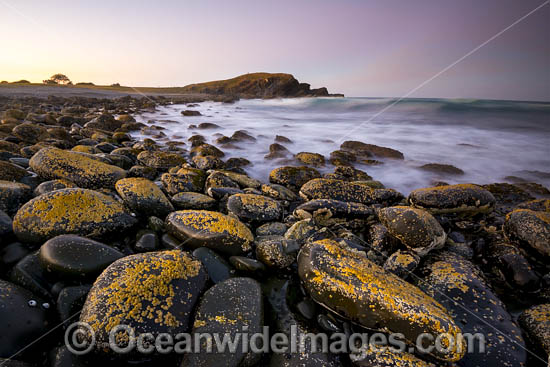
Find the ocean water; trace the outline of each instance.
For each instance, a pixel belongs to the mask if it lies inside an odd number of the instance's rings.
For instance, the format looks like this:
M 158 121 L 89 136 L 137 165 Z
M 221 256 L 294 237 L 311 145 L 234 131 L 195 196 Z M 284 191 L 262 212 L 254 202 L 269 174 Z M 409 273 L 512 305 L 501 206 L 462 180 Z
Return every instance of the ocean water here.
M 319 170 L 330 173 L 334 168 L 328 161 L 329 154 L 347 140 L 356 140 L 399 150 L 405 155 L 405 160 L 383 160 L 383 164 L 376 166 L 356 165 L 387 187 L 396 189 L 406 195 L 413 189 L 432 185 L 436 180 L 451 183 L 474 183 L 513 182 L 509 175 L 550 186 L 550 103 L 476 100 L 406 99 L 392 105 L 395 100 L 378 98 L 297 98 L 299 99 L 242 100 L 232 104 L 205 102 L 193 107 L 182 105 L 163 106 L 153 113 L 147 113 L 137 116 L 138 121 L 164 128 L 165 138 L 154 138 L 160 143 L 170 141 L 184 141 L 190 147 L 186 139 L 195 134 L 202 134 L 210 144 L 221 135 L 230 136 L 237 130 L 244 130 L 257 138 L 255 142 L 241 142 L 237 148 L 222 148 L 227 157 L 245 157 L 253 164 L 244 168 L 250 176 L 266 181 L 271 170 L 289 162 L 264 159 L 276 135 L 283 135 L 293 142 L 284 144 L 292 153 L 313 152 L 323 154 L 327 160 L 327 166 Z M 448 176 L 422 171 L 417 168 L 426 163 L 452 164 L 466 172 L 460 176 Z M 203 122 L 216 123 L 220 128 L 204 130 L 188 128 Z M 203 116 L 183 117 L 180 112 L 186 109 L 199 110 Z

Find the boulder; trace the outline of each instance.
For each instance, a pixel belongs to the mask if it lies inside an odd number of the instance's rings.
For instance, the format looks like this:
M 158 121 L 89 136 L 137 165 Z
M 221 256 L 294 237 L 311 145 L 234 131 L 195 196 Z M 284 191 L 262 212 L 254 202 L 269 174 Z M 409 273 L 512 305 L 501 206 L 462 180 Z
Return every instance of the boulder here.
M 517 209 L 507 214 L 505 223 L 503 228 L 506 235 L 510 240 L 517 243 L 524 248 L 533 251 L 538 252 L 541 256 L 550 257 L 550 212 L 544 212 L 534 211 L 527 209 Z
M 126 205 L 133 211 L 140 214 L 149 216 L 153 215 L 162 218 L 166 217 L 170 212 L 174 211 L 174 207 L 162 191 L 156 184 L 149 180 L 144 178 L 127 178 L 117 181 L 115 186 L 116 190 L 123 200 Z
M 479 186 L 471 184 L 458 184 L 456 185 L 447 185 L 414 190 L 409 194 L 408 201 L 412 206 L 426 210 L 433 214 L 455 213 L 468 215 L 482 213 L 488 213 L 492 211 L 495 205 L 495 197 L 488 191 Z
M 273 199 L 260 195 L 252 194 L 236 194 L 231 196 L 230 196 L 227 202 L 227 207 L 229 211 L 237 216 L 242 220 L 259 221 L 271 221 L 280 219 L 282 217 L 283 211 L 282 205 L 277 201 Z

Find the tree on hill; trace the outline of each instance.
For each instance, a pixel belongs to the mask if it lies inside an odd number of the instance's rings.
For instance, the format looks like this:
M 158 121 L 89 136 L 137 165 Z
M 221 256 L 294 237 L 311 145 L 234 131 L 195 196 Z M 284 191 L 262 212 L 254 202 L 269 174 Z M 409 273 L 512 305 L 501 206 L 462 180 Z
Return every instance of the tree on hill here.
M 53 84 L 68 85 L 72 85 L 72 83 L 69 78 L 65 75 L 60 73 L 58 73 L 53 75 L 48 79 L 43 81 L 44 84 Z

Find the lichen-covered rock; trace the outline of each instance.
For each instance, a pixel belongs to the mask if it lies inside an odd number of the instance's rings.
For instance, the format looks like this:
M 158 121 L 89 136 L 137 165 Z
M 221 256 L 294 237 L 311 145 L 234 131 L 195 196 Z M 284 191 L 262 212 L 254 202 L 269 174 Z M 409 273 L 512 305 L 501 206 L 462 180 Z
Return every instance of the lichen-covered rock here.
M 261 187 L 261 192 L 265 195 L 273 198 L 279 200 L 294 201 L 298 200 L 298 196 L 293 191 L 289 189 L 284 186 L 276 184 L 262 184 Z
M 550 212 L 544 212 L 534 211 L 527 209 L 518 209 L 511 212 L 506 216 L 506 220 L 504 226 L 504 230 L 507 237 L 512 241 L 517 243 L 527 249 L 533 250 L 546 257 L 550 256 Z
M 283 269 L 289 267 L 296 259 L 296 251 L 292 252 L 288 250 L 300 249 L 295 240 L 281 239 L 274 239 L 260 242 L 256 247 L 256 258 L 270 268 Z
M 430 172 L 435 173 L 439 175 L 463 175 L 464 171 L 452 165 L 446 164 L 433 163 L 429 163 L 423 165 L 419 167 L 419 169 Z
M 274 169 L 270 172 L 269 179 L 270 183 L 279 184 L 293 190 L 298 190 L 307 182 L 315 178 L 321 177 L 320 173 L 316 169 L 304 166 L 300 167 L 285 166 Z
M 17 165 L 7 162 L 0 160 L 0 180 L 11 181 L 18 181 L 25 176 L 29 173 L 23 168 Z
M 429 333 L 436 335 L 447 333 L 454 338 L 454 343 L 446 351 L 433 349 L 433 356 L 444 361 L 455 362 L 461 359 L 466 351 L 460 328 L 456 324 L 443 306 L 416 287 L 389 273 L 369 260 L 362 253 L 346 248 L 330 239 L 307 243 L 301 250 L 298 257 L 298 273 L 306 289 L 314 300 L 327 308 L 368 328 L 377 329 L 383 328 L 393 333 L 402 333 L 408 342 L 415 343 L 420 333 Z M 425 347 L 434 343 L 425 340 Z
M 391 235 L 399 239 L 407 247 L 422 256 L 431 250 L 441 248 L 445 244 L 446 234 L 444 230 L 436 219 L 428 212 L 424 210 L 403 206 L 395 206 L 393 207 L 381 208 L 378 212 L 379 219 L 388 229 Z
M 0 210 L 4 211 L 10 215 L 15 213 L 20 207 L 24 203 L 32 196 L 31 188 L 27 185 L 20 183 L 5 181 L 0 181 Z
M 385 189 L 375 190 L 363 184 L 332 179 L 319 178 L 311 180 L 302 186 L 300 190 L 300 196 L 306 200 L 321 199 L 331 199 L 340 201 L 360 203 L 368 205 L 378 203 L 391 204 L 401 200 L 402 195 L 395 191 L 390 189 Z
M 134 225 L 138 221 L 127 213 L 122 205 L 111 197 L 92 190 L 74 188 L 54 191 L 40 196 L 31 200 L 21 207 L 15 216 L 13 221 L 14 233 L 22 242 L 39 243 L 61 234 L 74 234 L 86 237 L 97 238 L 109 234 L 120 232 Z
M 251 194 L 236 194 L 231 196 L 230 196 L 227 202 L 227 206 L 228 210 L 243 220 L 260 221 L 271 221 L 280 219 L 282 217 L 283 211 L 281 204 L 277 201 L 261 195 Z
M 137 213 L 149 216 L 156 216 L 163 218 L 171 212 L 174 211 L 174 207 L 162 191 L 156 184 L 149 180 L 144 178 L 126 178 L 118 181 L 115 186 L 116 190 L 123 200 L 126 205 L 133 211 Z
M 363 367 L 432 367 L 435 365 L 424 361 L 414 355 L 409 353 L 406 351 L 394 351 L 390 346 L 376 345 L 370 343 L 361 347 L 359 352 L 350 353 L 350 358 L 354 366 Z
M 284 236 L 286 239 L 295 240 L 301 244 L 305 242 L 309 237 L 315 233 L 319 229 L 315 225 L 313 219 L 304 219 L 295 223 L 286 231 Z
M 207 156 L 197 155 L 192 158 L 192 160 L 193 164 L 199 169 L 207 170 L 214 169 L 218 169 L 224 167 L 224 163 L 223 162 L 220 158 L 213 156 Z
M 0 279 L 0 329 L 3 333 L 2 340 L 0 344 L 0 357 L 5 358 L 12 358 L 36 342 L 47 332 L 49 327 L 47 313 L 47 309 L 43 307 L 44 301 L 34 295 L 26 289 L 6 281 Z M 0 364 L 5 365 L 1 359 Z
M 495 205 L 495 197 L 488 191 L 479 186 L 470 184 L 458 184 L 456 185 L 449 185 L 418 189 L 411 192 L 408 198 L 409 203 L 415 207 L 427 210 L 433 214 L 456 213 L 468 214 L 487 213 L 491 212 Z
M 319 167 L 324 166 L 325 164 L 325 159 L 323 155 L 316 153 L 304 152 L 300 152 L 295 155 L 295 158 L 303 164 L 310 166 Z
M 236 218 L 216 212 L 201 210 L 184 210 L 171 213 L 167 217 L 165 223 L 168 232 L 179 239 L 185 241 L 185 247 L 197 248 L 203 246 L 226 254 L 235 255 L 239 255 L 251 250 L 254 237 L 250 229 Z
M 193 191 L 196 192 L 201 192 L 203 189 L 205 179 L 197 174 L 192 173 L 186 174 L 182 174 L 164 173 L 161 177 L 161 181 L 165 189 L 169 194 L 174 195 L 181 192 Z
M 294 211 L 302 210 L 313 213 L 318 210 L 329 210 L 333 216 L 340 217 L 357 217 L 368 218 L 374 216 L 374 209 L 363 204 L 351 202 L 347 202 L 329 199 L 314 199 L 298 206 Z
M 200 193 L 194 192 L 181 192 L 171 197 L 172 204 L 179 210 L 192 209 L 213 209 L 217 205 L 217 201 L 209 196 Z
M 387 258 L 383 266 L 384 270 L 396 275 L 403 279 L 407 279 L 410 274 L 416 269 L 420 262 L 420 258 L 416 254 L 408 252 L 402 251 L 396 251 L 391 255 Z
M 88 295 L 79 320 L 90 325 L 95 334 L 98 352 L 108 352 L 109 348 L 103 348 L 104 343 L 109 343 L 109 332 L 117 325 L 126 325 L 134 329 L 135 334 L 152 333 L 155 337 L 161 333 L 177 334 L 189 331 L 189 323 L 194 306 L 206 284 L 207 276 L 202 264 L 187 253 L 180 250 L 153 252 L 128 256 L 114 262 L 98 277 Z M 118 334 L 121 340 L 115 338 L 116 342 L 124 345 L 123 335 Z
M 73 235 L 60 235 L 45 242 L 40 248 L 38 255 L 41 262 L 47 271 L 62 279 L 72 279 L 81 280 L 85 278 L 91 279 L 95 279 L 108 265 L 124 256 L 121 252 L 111 247 L 99 242 L 86 238 Z
M 550 212 L 550 199 L 538 199 L 534 200 L 519 204 L 516 209 L 527 209 L 535 211 L 541 211 Z
M 234 181 L 227 176 L 220 172 L 214 171 L 207 178 L 205 184 L 205 190 L 208 190 L 210 188 L 240 188 L 239 184 Z
M 373 179 L 365 172 L 354 168 L 350 166 L 339 166 L 335 168 L 334 173 L 326 174 L 325 173 L 324 178 L 337 179 L 345 181 L 368 181 Z
M 530 340 L 536 345 L 546 352 L 547 355 L 550 355 L 550 304 L 542 304 L 540 305 L 534 306 L 524 311 L 519 317 L 519 321 L 523 328 L 527 333 Z
M 205 333 L 212 335 L 228 336 L 234 341 L 238 333 L 243 333 L 243 327 L 247 327 L 246 332 L 251 335 L 262 332 L 264 313 L 261 288 L 258 282 L 250 278 L 232 278 L 215 285 L 204 294 L 197 309 L 193 327 L 193 334 Z M 262 354 L 254 354 L 253 351 L 243 352 L 244 339 L 239 337 L 235 351 L 225 350 L 220 351 L 214 346 L 213 353 L 207 353 L 207 341 L 203 338 L 200 347 L 201 353 L 188 353 L 184 358 L 182 366 L 222 366 L 233 367 L 254 365 Z
M 156 169 L 166 170 L 172 167 L 183 165 L 187 162 L 184 157 L 177 153 L 166 152 L 160 151 L 142 151 L 137 157 L 138 161 L 143 165 L 155 168 Z
M 126 177 L 126 172 L 121 168 L 101 162 L 88 156 L 76 152 L 66 151 L 51 147 L 47 147 L 42 149 L 31 158 L 29 163 L 31 168 L 41 177 L 45 179 L 66 179 L 83 188 L 111 188 L 119 180 Z
M 526 362 L 526 351 L 520 328 L 513 321 L 501 300 L 495 295 L 486 282 L 480 269 L 469 261 L 456 254 L 448 252 L 443 252 L 431 258 L 424 264 L 421 272 L 424 276 L 418 285 L 424 291 L 443 305 L 455 320 L 460 321 L 463 333 L 468 333 L 474 336 L 472 348 L 457 365 L 466 367 L 473 366 L 495 367 L 508 366 L 524 366 Z M 477 333 L 482 333 L 484 340 L 485 351 L 480 349 Z
M 258 189 L 262 186 L 261 182 L 255 179 L 251 178 L 246 175 L 230 171 L 223 170 L 221 171 L 216 171 L 226 176 L 236 183 L 242 188 L 251 188 Z
M 18 138 L 22 141 L 30 144 L 34 144 L 48 137 L 48 133 L 46 128 L 39 124 L 29 122 L 25 122 L 20 124 L 13 128 L 12 134 Z
M 342 150 L 351 152 L 358 156 L 369 157 L 373 156 L 378 157 L 385 158 L 400 159 L 404 159 L 403 153 L 391 148 L 383 147 L 371 144 L 367 144 L 362 142 L 356 141 L 346 141 L 340 145 L 340 149 Z
M 191 150 L 191 155 L 194 156 L 198 155 L 205 156 L 213 156 L 218 158 L 222 158 L 225 155 L 221 150 L 214 146 L 209 144 L 204 143 L 197 146 L 194 146 Z

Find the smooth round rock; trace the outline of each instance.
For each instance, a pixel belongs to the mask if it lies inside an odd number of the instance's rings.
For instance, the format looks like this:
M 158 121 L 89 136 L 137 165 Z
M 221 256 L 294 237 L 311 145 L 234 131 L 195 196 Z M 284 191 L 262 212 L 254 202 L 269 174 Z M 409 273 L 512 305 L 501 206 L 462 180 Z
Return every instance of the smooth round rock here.
M 38 338 L 48 331 L 49 323 L 48 325 L 47 310 L 41 304 L 46 303 L 41 299 L 36 297 L 29 291 L 16 285 L 0 279 L 0 330 L 2 330 L 0 337 L 0 357 L 9 358 L 33 342 Z
M 503 228 L 506 235 L 510 240 L 517 243 L 526 249 L 533 250 L 543 256 L 550 257 L 550 212 L 533 211 L 528 209 L 517 209 L 507 214 L 505 223 Z
M 300 196 L 306 200 L 321 199 L 330 199 L 347 202 L 354 202 L 369 205 L 378 203 L 383 204 L 392 204 L 402 200 L 402 195 L 395 191 L 390 189 L 373 189 L 368 186 L 355 182 L 350 182 L 332 179 L 319 178 L 310 181 L 303 185 L 300 190 Z
M 250 336 L 261 332 L 263 327 L 264 309 L 262 291 L 258 282 L 249 278 L 232 278 L 215 285 L 206 292 L 198 305 L 193 327 L 193 334 L 207 333 L 211 335 L 229 336 L 233 341 L 238 333 L 242 333 L 245 325 Z M 251 351 L 243 352 L 243 342 L 242 337 L 237 344 L 234 353 L 227 348 L 220 352 L 214 346 L 213 353 L 206 353 L 206 342 L 203 338 L 200 346 L 202 353 L 189 353 L 185 355 L 182 366 L 220 366 L 235 367 L 245 365 L 254 365 L 260 358 L 262 354 L 255 354 Z
M 227 202 L 227 206 L 228 210 L 236 215 L 242 220 L 261 221 L 271 221 L 280 219 L 282 217 L 283 211 L 282 205 L 277 201 L 260 195 L 250 194 L 237 194 L 230 196 Z
M 420 258 L 413 253 L 401 251 L 397 251 L 389 256 L 386 260 L 383 266 L 384 270 L 385 270 L 403 279 L 407 279 L 410 274 L 416 269 L 420 262 Z
M 146 252 L 153 251 L 158 249 L 160 243 L 157 235 L 154 231 L 145 230 L 138 234 L 138 238 L 134 247 L 136 251 L 141 252 Z
M 108 234 L 119 233 L 133 226 L 138 221 L 127 213 L 122 205 L 111 197 L 92 190 L 73 188 L 54 191 L 40 196 L 26 203 L 16 214 L 13 221 L 13 228 L 16 235 L 22 242 L 39 243 L 62 234 L 74 234 L 86 237 L 99 238 Z
M 206 284 L 207 275 L 201 263 L 187 253 L 180 250 L 153 252 L 128 256 L 114 262 L 98 277 L 89 293 L 79 320 L 89 324 L 95 333 L 99 353 L 110 353 L 99 346 L 109 342 L 109 333 L 113 327 L 122 324 L 127 325 L 135 330 L 136 335 L 147 332 L 152 333 L 155 337 L 160 333 L 168 333 L 174 335 L 188 331 L 190 318 L 195 305 Z
M 32 197 L 31 187 L 25 184 L 7 181 L 0 181 L 0 209 L 10 215 L 14 214 L 20 207 L 24 203 Z
M 269 181 L 274 184 L 278 184 L 286 187 L 292 190 L 298 190 L 307 182 L 315 178 L 321 177 L 320 173 L 316 169 L 305 166 L 301 167 L 284 166 L 275 169 L 271 171 L 269 177 Z
M 396 276 L 387 272 L 366 258 L 363 253 L 346 248 L 330 239 L 307 243 L 301 250 L 298 257 L 298 272 L 305 288 L 315 301 L 335 312 L 371 329 L 384 329 L 390 332 L 402 333 L 407 341 L 414 344 L 421 333 L 430 333 L 436 335 L 447 333 L 459 342 L 445 351 L 434 349 L 433 356 L 444 361 L 459 361 L 465 353 L 465 345 L 460 337 L 461 331 L 444 307 L 419 289 Z M 433 345 L 434 341 L 428 344 Z
M 200 193 L 194 192 L 182 192 L 172 196 L 171 200 L 176 209 L 180 210 L 191 209 L 206 210 L 213 209 L 217 205 L 217 201 L 209 196 Z
M 23 177 L 29 174 L 23 167 L 7 162 L 0 160 L 0 180 L 11 181 L 19 181 Z
M 67 151 L 51 147 L 47 147 L 42 149 L 33 156 L 30 161 L 30 167 L 41 177 L 45 179 L 66 179 L 83 188 L 111 188 L 119 180 L 126 177 L 126 171 L 118 167 L 104 163 L 83 154 L 75 152 Z
M 242 256 L 231 256 L 229 259 L 230 263 L 238 270 L 244 272 L 254 273 L 263 272 L 265 268 L 264 264 L 257 260 Z
M 428 212 L 424 210 L 403 206 L 396 206 L 392 207 L 382 208 L 378 211 L 378 216 L 381 222 L 388 230 L 390 234 L 397 238 L 406 246 L 413 251 L 422 256 L 434 249 L 438 249 L 444 246 L 447 237 L 444 230 L 436 219 Z
M 142 151 L 137 157 L 138 161 L 143 165 L 157 169 L 165 170 L 173 167 L 182 165 L 186 163 L 186 161 L 184 157 L 177 153 L 166 152 L 158 151 Z
M 113 262 L 124 256 L 121 252 L 111 247 L 99 242 L 86 238 L 73 235 L 60 235 L 49 240 L 40 247 L 39 254 L 39 258 L 46 270 L 55 274 L 61 278 L 75 279 L 84 278 L 94 278 L 100 274 L 105 268 Z
M 408 201 L 414 207 L 424 209 L 433 214 L 456 213 L 469 214 L 488 213 L 493 210 L 496 201 L 493 195 L 488 191 L 479 186 L 471 184 L 460 184 L 456 185 L 450 185 L 425 188 L 414 190 L 409 194 Z
M 288 228 L 284 223 L 278 222 L 268 222 L 256 228 L 256 235 L 259 236 L 265 236 L 276 235 L 283 236 L 286 232 Z
M 171 212 L 174 211 L 174 207 L 159 187 L 151 181 L 145 178 L 135 178 L 127 178 L 117 181 L 115 188 L 117 192 L 121 197 L 126 205 L 134 212 L 150 216 L 151 215 L 157 216 L 163 218 Z
M 293 240 L 282 239 L 280 240 L 269 240 L 260 242 L 256 247 L 256 258 L 270 268 L 283 269 L 288 267 L 294 263 L 296 259 L 296 254 L 288 254 L 287 247 L 292 247 L 292 242 L 297 242 Z
M 44 182 L 38 185 L 34 190 L 34 195 L 39 196 L 46 193 L 62 189 L 69 188 L 75 188 L 78 186 L 70 181 L 63 179 L 55 179 L 57 180 L 52 180 Z
M 167 217 L 165 223 L 168 232 L 177 238 L 185 242 L 184 246 L 194 248 L 205 247 L 230 255 L 239 255 L 247 252 L 252 249 L 251 245 L 254 240 L 254 237 L 250 229 L 236 218 L 216 212 L 201 210 L 184 210 L 171 213 Z
M 218 283 L 226 280 L 233 276 L 234 271 L 231 266 L 224 258 L 213 251 L 205 247 L 201 247 L 193 251 L 193 256 L 200 260 L 203 265 L 206 269 L 208 273 L 209 277 L 214 283 Z
M 545 351 L 547 355 L 550 354 L 550 304 L 547 303 L 531 307 L 523 312 L 520 316 L 519 321 L 523 328 L 527 333 L 531 341 L 532 341 L 543 350 Z

